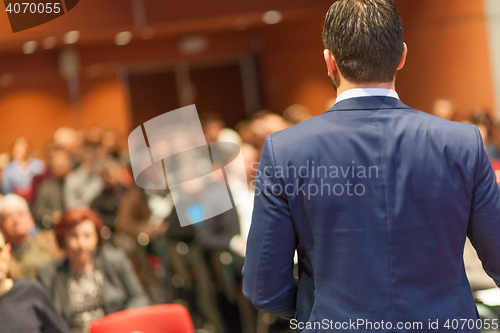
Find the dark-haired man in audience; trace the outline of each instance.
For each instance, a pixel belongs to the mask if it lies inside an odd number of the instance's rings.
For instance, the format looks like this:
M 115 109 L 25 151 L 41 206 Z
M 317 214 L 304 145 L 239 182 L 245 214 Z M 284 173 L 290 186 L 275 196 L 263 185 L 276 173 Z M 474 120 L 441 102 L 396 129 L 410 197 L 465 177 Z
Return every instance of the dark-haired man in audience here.
M 35 278 L 37 269 L 42 266 L 53 261 L 61 258 L 62 254 L 57 245 L 54 234 L 51 230 L 36 232 L 34 220 L 31 214 L 27 203 L 25 199 L 15 194 L 9 194 L 0 199 L 0 227 L 4 235 L 6 240 L 12 247 L 11 277 Z
M 58 149 L 51 154 L 50 167 L 52 176 L 41 183 L 38 189 L 37 198 L 33 207 L 33 214 L 38 225 L 45 229 L 49 229 L 60 220 L 61 213 L 65 208 L 65 200 L 64 189 L 65 179 L 72 169 L 72 163 L 70 155 L 64 149 Z
M 108 159 L 103 162 L 101 172 L 101 176 L 105 185 L 104 189 L 101 193 L 92 203 L 90 208 L 96 212 L 101 217 L 103 224 L 103 229 L 100 234 L 106 239 L 109 239 L 115 232 L 115 221 L 117 217 L 120 204 L 125 195 L 127 189 L 123 184 L 123 174 L 121 165 L 113 159 Z

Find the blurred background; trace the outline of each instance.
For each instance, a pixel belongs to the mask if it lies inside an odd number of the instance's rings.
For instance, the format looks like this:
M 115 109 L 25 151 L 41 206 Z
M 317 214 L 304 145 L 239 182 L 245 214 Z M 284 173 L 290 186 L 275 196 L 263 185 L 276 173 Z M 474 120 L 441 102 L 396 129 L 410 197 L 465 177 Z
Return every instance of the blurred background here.
M 331 106 L 335 93 L 327 76 L 322 56 L 323 47 L 321 40 L 322 20 L 332 1 L 322 0 L 188 1 L 136 0 L 114 1 L 82 0 L 75 8 L 63 16 L 37 27 L 13 34 L 5 13 L 0 24 L 0 151 L 7 152 L 16 136 L 25 135 L 38 153 L 59 127 L 67 126 L 79 129 L 97 126 L 116 129 L 122 135 L 154 116 L 195 102 L 200 113 L 208 110 L 221 114 L 227 125 L 232 127 L 263 108 L 281 114 L 291 104 L 305 105 L 313 115 L 321 113 Z M 399 73 L 397 87 L 402 100 L 411 107 L 430 112 L 435 98 L 454 99 L 459 118 L 467 119 L 479 105 L 493 112 L 496 106 L 495 81 L 494 47 L 491 43 L 496 22 L 490 22 L 489 5 L 482 1 L 450 0 L 398 0 L 397 5 L 402 17 L 406 42 L 410 51 L 406 68 Z

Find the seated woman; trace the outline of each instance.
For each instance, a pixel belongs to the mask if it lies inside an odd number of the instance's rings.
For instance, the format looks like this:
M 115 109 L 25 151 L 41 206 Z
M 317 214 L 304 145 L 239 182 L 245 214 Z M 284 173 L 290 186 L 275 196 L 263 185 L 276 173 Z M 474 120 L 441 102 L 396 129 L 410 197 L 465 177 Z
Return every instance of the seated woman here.
M 11 152 L 12 161 L 6 166 L 2 173 L 1 180 L 1 188 L 3 194 L 15 193 L 21 196 L 31 203 L 31 197 L 30 199 L 32 181 L 35 176 L 43 174 L 45 170 L 44 161 L 31 157 L 31 146 L 29 141 L 24 137 L 20 137 L 14 141 Z
M 40 268 L 38 272 L 38 278 L 49 290 L 54 301 L 56 308 L 68 322 L 73 333 L 87 332 L 92 321 L 110 313 L 130 308 L 149 305 L 150 302 L 138 280 L 128 258 L 120 251 L 110 246 L 100 246 L 101 240 L 99 233 L 102 226 L 100 218 L 91 210 L 87 208 L 80 208 L 70 210 L 63 214 L 61 220 L 54 228 L 59 246 L 65 251 L 66 260 Z
M 15 332 L 68 333 L 69 329 L 67 325 L 57 312 L 51 299 L 45 288 L 36 281 L 21 279 L 12 279 L 8 277 L 9 265 L 11 257 L 10 251 L 11 247 L 6 241 L 0 230 L 0 323 L 1 331 L 5 333 Z

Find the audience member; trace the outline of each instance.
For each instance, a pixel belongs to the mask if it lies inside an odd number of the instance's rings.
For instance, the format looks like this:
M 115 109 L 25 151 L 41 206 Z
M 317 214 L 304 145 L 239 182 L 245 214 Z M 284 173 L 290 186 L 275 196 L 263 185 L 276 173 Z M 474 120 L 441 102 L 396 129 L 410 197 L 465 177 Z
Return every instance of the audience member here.
M 236 207 L 240 224 L 240 233 L 236 235 L 231 239 L 230 246 L 232 251 L 241 257 L 245 257 L 246 243 L 250 227 L 253 208 L 253 204 L 255 192 L 255 183 L 256 173 L 260 156 L 257 150 L 252 146 L 248 144 L 241 145 L 241 150 L 245 166 L 247 178 L 247 183 L 245 186 L 244 191 L 248 191 L 244 199 Z M 233 196 L 236 194 L 232 192 Z
M 221 115 L 217 113 L 207 112 L 200 114 L 200 120 L 205 137 L 207 143 L 213 142 L 217 142 L 217 140 L 219 133 L 225 126 L 225 124 Z
M 45 165 L 44 172 L 40 174 L 35 175 L 32 179 L 31 184 L 31 188 L 29 197 L 29 201 L 30 205 L 36 202 L 37 198 L 38 192 L 39 187 L 42 182 L 52 177 L 52 172 L 51 161 L 53 152 L 61 148 L 53 143 L 52 142 L 47 144 L 44 148 L 45 157 L 44 160 Z
M 463 122 L 469 123 L 475 125 L 479 130 L 482 137 L 484 149 L 486 150 L 487 154 L 491 161 L 496 163 L 500 163 L 500 149 L 498 148 L 500 143 L 500 139 L 498 127 L 494 122 L 490 111 L 482 107 L 478 107 L 474 109 L 474 114 L 471 118 Z
M 0 227 L 4 234 L 6 241 L 12 246 L 11 277 L 35 278 L 37 268 L 58 259 L 62 258 L 62 254 L 57 246 L 53 231 L 47 230 L 37 232 L 35 228 L 34 220 L 31 214 L 27 203 L 25 199 L 15 194 L 9 194 L 0 199 Z
M 11 325 L 33 325 L 43 321 L 40 332 L 68 332 L 65 319 L 73 332 L 86 332 L 91 321 L 112 312 L 131 307 L 147 305 L 150 301 L 137 276 L 157 304 L 174 296 L 187 302 L 197 324 L 223 332 L 240 331 L 227 316 L 240 318 L 243 332 L 255 332 L 256 315 L 244 298 L 240 298 L 240 271 L 244 258 L 253 207 L 255 174 L 265 136 L 311 117 L 309 110 L 302 105 L 293 105 L 286 109 L 283 116 L 264 110 L 237 125 L 238 133 L 225 128 L 221 117 L 215 113 L 200 116 L 207 142 L 232 142 L 240 145 L 246 168 L 247 183 L 234 189 L 233 198 L 244 195 L 248 186 L 248 195 L 232 210 L 196 225 L 181 228 L 168 192 L 144 190 L 135 186 L 129 170 L 127 153 L 123 150 L 118 132 L 96 128 L 79 132 L 69 128 L 61 128 L 54 135 L 54 143 L 50 147 L 45 173 L 50 177 L 40 182 L 36 196 L 24 194 L 29 188 L 35 191 L 34 180 L 44 176 L 44 162 L 29 157 L 29 142 L 23 138 L 17 139 L 12 151 L 13 161 L 6 166 L 2 182 L 4 189 L 4 179 L 16 180 L 30 176 L 33 182 L 25 187 L 18 184 L 13 191 L 33 199 L 33 218 L 29 212 L 27 201 L 18 195 L 10 194 L 0 199 L 0 231 L 4 231 L 6 246 L 0 234 L 0 327 Z M 477 112 L 470 121 L 480 129 L 489 158 L 495 158 L 495 124 L 487 112 Z M 472 256 L 473 251 L 464 251 L 467 273 L 475 290 L 493 286 Z M 442 99 L 435 102 L 433 112 L 444 119 L 454 119 L 455 107 L 452 101 Z M 2 316 L 10 310 L 21 313 L 13 303 L 25 308 L 34 308 L 40 316 L 24 323 L 19 321 L 19 316 Z M 37 284 L 17 277 L 35 278 L 37 269 L 39 279 L 51 292 L 54 302 L 47 298 L 47 292 Z M 159 275 L 151 265 L 151 254 L 160 258 L 164 269 Z M 111 243 L 127 251 L 129 259 L 121 251 L 104 244 L 101 238 L 108 239 L 114 235 Z M 6 257 L 9 262 L 11 279 L 4 277 L 5 267 L 2 262 Z M 53 230 L 36 231 L 33 220 L 44 229 L 55 228 L 57 242 Z M 38 166 L 39 173 L 31 172 L 31 163 Z M 90 206 L 98 215 L 84 208 Z M 66 260 L 53 262 L 62 258 L 65 252 Z M 37 295 L 29 299 L 26 294 Z M 237 307 L 240 313 L 233 316 Z
M 63 249 L 66 255 L 66 259 L 40 268 L 38 272 L 38 278 L 49 290 L 54 301 L 56 308 L 62 315 L 71 327 L 73 333 L 88 332 L 88 328 L 91 322 L 107 314 L 126 309 L 149 305 L 150 303 L 135 274 L 129 261 L 121 251 L 109 246 L 100 247 L 101 240 L 99 234 L 102 223 L 98 216 L 91 210 L 87 208 L 79 208 L 65 212 L 61 220 L 54 228 L 59 246 Z
M 147 190 L 134 186 L 127 191 L 120 205 L 116 222 L 116 227 L 117 231 L 130 236 L 136 240 L 140 234 L 147 236 L 148 241 L 153 240 L 166 232 L 167 226 L 164 220 L 170 214 L 173 207 L 172 199 L 167 194 L 165 190 Z M 153 214 L 152 209 L 157 208 L 165 211 L 157 214 Z M 159 207 L 160 204 L 164 207 Z
M 125 164 L 129 162 L 128 151 L 123 149 L 122 144 L 121 135 L 115 130 L 107 130 L 103 132 L 100 145 L 98 148 L 99 154 L 102 158 L 110 158 L 121 164 Z
M 251 121 L 249 120 L 242 120 L 236 124 L 235 129 L 240 136 L 241 138 L 243 143 L 245 143 L 252 144 L 253 140 L 253 132 L 251 128 Z
M 103 190 L 104 184 L 99 174 L 97 156 L 95 148 L 87 146 L 84 152 L 81 164 L 80 166 L 67 175 L 64 189 L 65 193 L 66 205 L 67 209 L 82 207 L 89 207 L 93 201 L 100 193 Z
M 442 99 L 442 98 L 434 101 L 432 114 L 438 117 L 448 120 L 455 120 L 456 112 L 456 106 L 454 102 L 450 99 Z
M 37 197 L 33 207 L 33 214 L 37 225 L 43 228 L 48 229 L 52 228 L 53 225 L 58 223 L 62 213 L 66 206 L 65 199 L 64 188 L 67 175 L 71 172 L 72 166 L 70 155 L 64 149 L 58 149 L 52 153 L 49 164 L 51 172 L 51 177 L 43 181 L 39 186 Z
M 219 131 L 217 138 L 217 142 L 224 142 L 233 143 L 239 146 L 243 143 L 240 135 L 235 130 L 228 128 L 223 128 L 223 129 Z
M 96 149 L 97 148 L 101 145 L 101 143 L 104 131 L 104 130 L 100 127 L 95 126 L 84 130 L 83 136 L 84 134 L 84 142 L 86 146 Z
M 67 127 L 61 127 L 54 133 L 53 140 L 54 144 L 62 148 L 70 155 L 72 163 L 73 168 L 79 166 L 81 159 L 81 145 L 83 144 L 83 140 L 79 134 L 75 129 Z
M 44 162 L 38 159 L 30 157 L 31 151 L 31 146 L 29 142 L 26 138 L 22 137 L 14 141 L 11 152 L 12 156 L 12 160 L 5 168 L 2 173 L 1 185 L 3 194 L 16 193 L 28 200 L 31 192 L 31 185 L 33 177 L 44 172 Z
M 0 326 L 3 333 L 19 333 L 23 332 L 38 333 L 66 333 L 70 331 L 67 325 L 57 312 L 51 299 L 45 288 L 36 281 L 24 279 L 13 279 L 8 276 L 11 257 L 11 247 L 0 230 Z
M 310 109 L 303 105 L 298 104 L 294 104 L 285 109 L 285 110 L 283 114 L 283 118 L 289 123 L 293 125 L 297 124 L 308 119 L 312 117 L 311 112 L 310 114 Z
M 235 208 L 231 208 L 223 213 L 207 219 L 194 225 L 196 245 L 189 248 L 194 253 L 199 249 L 200 256 L 193 267 L 196 281 L 196 297 L 200 311 L 221 333 L 228 332 L 237 332 L 241 329 L 239 323 L 235 319 L 238 309 L 236 301 L 237 294 L 236 273 L 232 264 L 233 260 L 230 251 L 230 242 L 233 237 L 240 233 L 238 215 Z M 212 195 L 206 197 L 195 194 L 192 196 L 193 202 L 191 208 L 198 207 L 218 207 L 221 203 L 220 197 L 227 194 L 227 188 L 215 184 L 211 184 L 204 188 Z M 178 215 L 184 212 L 176 211 Z M 223 183 L 224 179 L 218 180 Z M 187 215 L 191 214 L 188 209 Z
M 116 246 L 124 249 L 132 261 L 141 281 L 150 295 L 155 303 L 164 301 L 166 296 L 164 292 L 166 274 L 165 270 L 167 266 L 166 245 L 166 240 L 165 233 L 168 228 L 166 221 L 167 216 L 169 216 L 173 207 L 173 202 L 171 196 L 164 190 L 145 190 L 136 186 L 132 186 L 125 194 L 119 207 L 115 225 L 117 233 L 114 239 Z M 161 259 L 163 267 L 163 277 L 154 274 L 153 267 L 148 263 L 147 258 L 151 254 Z
M 290 125 L 283 117 L 275 113 L 272 113 L 266 110 L 264 110 L 255 114 L 254 118 L 250 124 L 251 130 L 253 133 L 253 139 L 250 143 L 254 145 L 260 152 L 264 144 L 267 135 L 272 134 L 278 131 L 288 128 Z
M 93 201 L 91 207 L 101 218 L 103 222 L 103 228 L 101 234 L 105 239 L 109 239 L 116 230 L 115 225 L 115 221 L 117 217 L 120 204 L 127 190 L 123 184 L 122 169 L 118 163 L 112 160 L 107 160 L 102 167 L 101 174 L 104 184 L 104 189 L 100 195 Z

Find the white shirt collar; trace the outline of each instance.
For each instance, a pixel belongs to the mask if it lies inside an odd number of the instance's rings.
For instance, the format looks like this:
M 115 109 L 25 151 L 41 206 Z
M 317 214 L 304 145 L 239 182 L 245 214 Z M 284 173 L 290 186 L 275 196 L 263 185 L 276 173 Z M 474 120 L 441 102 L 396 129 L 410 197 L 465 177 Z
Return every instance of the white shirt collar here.
M 356 89 L 351 89 L 343 92 L 339 95 L 338 95 L 336 99 L 336 103 L 339 103 L 341 101 L 352 98 L 361 97 L 378 96 L 382 96 L 391 97 L 399 99 L 399 95 L 394 90 L 381 88 L 354 88 Z

